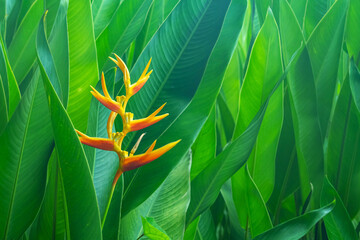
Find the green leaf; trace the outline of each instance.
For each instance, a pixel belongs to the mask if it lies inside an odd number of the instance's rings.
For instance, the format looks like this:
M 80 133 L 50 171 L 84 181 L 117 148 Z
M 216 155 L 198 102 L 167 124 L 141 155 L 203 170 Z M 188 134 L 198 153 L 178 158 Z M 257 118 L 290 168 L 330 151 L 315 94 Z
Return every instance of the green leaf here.
M 284 98 L 284 117 L 283 124 L 279 141 L 277 153 L 276 157 L 275 174 L 275 186 L 272 194 L 267 204 L 269 209 L 273 214 L 274 218 L 273 222 L 275 224 L 279 223 L 280 214 L 283 203 L 282 202 L 299 187 L 299 173 L 297 165 L 296 149 L 295 144 L 295 140 L 293 126 L 293 121 L 291 115 L 289 92 L 290 91 L 286 90 Z
M 280 46 L 279 34 L 276 22 L 270 9 L 264 23 L 256 38 L 252 49 L 248 66 L 245 76 L 240 95 L 240 108 L 235 131 L 233 138 L 235 139 L 243 133 L 253 118 L 259 110 L 276 83 L 283 73 Z M 269 103 L 259 132 L 254 150 L 254 154 L 251 155 L 248 162 L 250 173 L 259 190 L 265 201 L 268 200 L 274 187 L 275 173 L 275 160 L 276 152 L 281 130 L 283 114 L 283 83 L 274 94 Z
M 6 126 L 8 121 L 8 117 L 7 102 L 6 96 L 4 88 L 3 81 L 0 75 L 0 134 L 1 134 L 3 130 Z
M 0 73 L 3 83 L 5 93 L 6 97 L 6 101 L 8 108 L 8 115 L 9 119 L 10 119 L 16 108 L 19 102 L 21 97 L 18 85 L 16 81 L 15 77 L 9 62 L 2 37 L 0 37 Z
M 322 191 L 321 196 L 321 205 L 324 205 L 335 198 L 336 200 L 336 205 L 330 214 L 324 217 L 325 227 L 326 227 L 327 237 L 331 240 L 336 240 L 345 239 L 354 240 L 359 238 L 352 223 L 349 215 L 340 197 L 334 188 L 326 177 L 325 177 Z
M 87 119 L 91 97 L 89 85 L 94 85 L 98 79 L 98 71 L 95 40 L 93 30 L 90 1 L 86 0 L 70 0 L 67 13 L 68 27 L 69 51 L 70 73 L 69 96 L 68 112 L 75 127 L 79 130 L 85 132 L 87 123 L 84 119 Z
M 44 0 L 35 0 L 32 4 L 24 17 L 21 22 L 14 36 L 8 51 L 9 59 L 11 65 L 13 69 L 16 79 L 19 85 L 23 81 L 25 77 L 34 63 L 36 58 L 35 40 L 36 36 L 36 31 L 41 17 L 44 11 Z
M 306 38 L 312 33 L 314 29 L 325 14 L 327 11 L 329 7 L 329 0 L 307 0 L 305 13 L 304 20 L 304 34 Z
M 326 153 L 327 172 L 329 180 L 336 188 L 351 217 L 355 217 L 360 209 L 358 202 L 360 201 L 360 192 L 356 186 L 360 179 L 360 173 L 359 162 L 360 154 L 357 150 L 360 146 L 360 121 L 359 123 L 360 116 L 351 94 L 349 83 L 349 75 L 344 81 L 335 108 L 331 125 L 329 130 L 328 145 Z M 351 65 L 354 66 L 353 62 Z
M 354 57 L 356 60 L 358 64 L 360 60 L 360 45 L 358 44 L 360 41 L 360 34 L 357 30 L 360 23 L 360 12 L 357 10 L 360 9 L 360 1 L 356 0 L 350 0 L 350 3 L 346 26 L 346 30 L 345 37 L 346 44 L 350 57 Z
M 36 49 L 38 61 L 42 63 L 38 65 L 40 66 L 41 72 L 46 72 L 46 76 L 47 74 L 51 80 L 51 82 L 58 96 L 62 99 L 62 93 L 57 73 L 55 66 L 45 34 L 45 20 L 46 14 L 42 19 L 39 24 L 37 35 L 36 44 Z
M 316 93 L 318 108 L 319 119 L 323 138 L 325 136 L 328 125 L 331 110 L 336 87 L 337 73 L 339 64 L 340 54 L 342 49 L 344 34 L 346 15 L 348 7 L 348 0 L 337 0 L 334 4 L 321 20 L 308 39 L 307 45 L 312 67 L 316 89 Z
M 240 86 L 243 79 L 242 67 L 241 56 L 241 47 L 239 43 L 238 43 L 234 53 L 227 67 L 222 86 L 220 93 L 227 105 L 229 109 L 234 120 L 237 118 L 239 109 L 239 102 Z
M 251 232 L 251 236 L 254 237 L 264 232 L 272 227 L 272 223 L 263 198 L 259 190 L 254 181 L 251 177 L 247 165 L 236 173 L 232 179 L 233 196 L 236 208 L 240 221 L 241 225 L 245 228 L 249 226 Z
M 161 121 L 161 128 L 154 126 L 147 129 L 148 133 L 143 140 L 143 146 L 148 146 L 157 137 L 161 135 L 157 142 L 160 146 L 177 139 L 183 139 L 178 145 L 161 158 L 136 170 L 130 178 L 124 197 L 124 209 L 125 213 L 145 200 L 161 183 L 176 164 L 188 150 L 194 141 L 209 114 L 221 85 L 224 72 L 232 54 L 237 38 L 236 32 L 240 31 L 241 14 L 243 2 L 235 2 L 234 10 L 230 11 L 221 35 L 218 40 L 219 33 L 229 2 L 217 0 L 206 0 L 196 3 L 200 5 L 195 8 L 193 1 L 186 0 L 179 3 L 147 46 L 134 67 L 132 73 L 139 77 L 151 55 L 153 59 L 152 66 L 155 71 L 141 91 L 134 96 L 134 100 L 129 102 L 132 111 L 137 117 L 145 116 L 165 102 L 168 102 L 164 110 L 171 115 Z M 208 23 L 212 21 L 212 27 L 208 28 Z M 198 42 L 203 42 L 200 48 Z M 217 46 L 213 49 L 216 40 Z M 191 55 L 191 64 L 188 60 Z M 177 39 L 172 41 L 166 39 Z M 162 54 L 166 52 L 166 57 Z M 175 30 L 173 26 L 177 26 Z
M 164 230 L 160 229 L 162 228 L 158 226 L 153 218 L 149 218 L 149 217 L 146 218 L 142 217 L 142 220 L 144 235 L 153 240 L 170 240 L 170 239 L 167 235 Z
M 62 92 L 62 102 L 66 109 L 68 104 L 69 94 L 69 44 L 68 35 L 67 18 L 68 0 L 60 0 L 58 10 L 49 39 L 49 44 L 53 58 L 54 63 L 56 68 L 59 81 Z
M 76 133 L 69 117 L 55 91 L 45 71 L 42 71 L 43 82 L 46 90 L 50 115 L 57 153 L 59 158 L 59 169 L 63 180 L 63 184 L 66 214 L 66 223 L 69 227 L 69 238 L 74 239 L 102 239 L 101 233 L 99 209 L 98 209 L 94 185 L 93 185 L 89 167 L 83 149 Z
M 243 228 L 241 227 L 233 198 L 233 195 L 231 187 L 232 182 L 229 180 L 222 186 L 221 191 L 221 195 L 223 198 L 229 215 L 230 225 L 231 226 L 230 239 L 242 239 L 244 235 L 245 237 L 245 232 Z
M 352 59 L 350 63 L 350 69 L 349 73 L 350 77 L 349 78 L 351 91 L 354 101 L 355 104 L 359 112 L 360 112 L 360 72 L 355 63 L 353 59 Z
M 314 78 L 307 49 L 305 47 L 300 56 L 289 71 L 287 78 L 288 87 L 290 95 L 291 108 L 297 154 L 299 166 L 301 183 L 302 198 L 304 201 L 309 191 L 309 182 L 313 183 L 315 191 L 315 200 L 319 199 L 318 195 L 322 182 L 324 169 L 322 140 L 320 127 L 318 121 L 317 103 Z M 285 1 L 281 1 L 280 10 L 280 29 L 283 54 L 285 65 L 289 62 L 291 55 L 303 44 L 304 40 L 295 16 L 289 4 Z
M 98 59 L 98 63 L 99 69 L 108 69 L 115 64 L 107 58 L 113 53 L 115 53 L 120 56 L 121 56 L 130 45 L 140 31 L 146 19 L 146 17 L 153 0 L 124 0 L 121 4 L 108 25 L 101 33 L 96 39 L 97 55 Z
M 152 217 L 156 222 L 167 234 L 172 239 L 182 239 L 185 228 L 185 219 L 186 211 L 190 198 L 190 175 L 191 155 L 187 154 L 173 170 L 158 189 L 146 201 L 126 215 L 122 220 L 121 227 L 121 239 L 136 239 L 141 233 L 142 224 L 141 226 L 140 216 L 148 217 Z M 145 229 L 144 228 L 145 236 L 146 234 Z
M 106 217 L 106 218 L 102 232 L 103 232 L 103 238 L 112 240 L 119 239 L 120 235 L 120 227 L 122 222 L 121 219 L 121 215 L 122 199 L 123 195 L 124 183 L 123 176 L 121 176 L 118 181 L 115 188 L 113 196 L 108 213 Z
M 215 119 L 215 107 L 213 107 L 208 118 L 202 128 L 199 134 L 191 148 L 192 150 L 192 158 L 191 177 L 191 181 L 204 169 L 210 164 L 212 159 L 215 157 L 216 149 L 216 142 Z
M 311 211 L 301 216 L 295 218 L 276 226 L 268 231 L 254 238 L 254 240 L 270 240 L 274 239 L 281 240 L 297 240 L 304 236 L 315 224 L 330 212 L 334 208 L 335 202 L 335 201 L 319 209 Z
M 255 4 L 258 15 L 259 21 L 260 21 L 260 25 L 263 25 L 264 22 L 267 14 L 268 9 L 272 1 L 268 0 L 255 0 Z
M 149 11 L 147 18 L 141 31 L 137 37 L 135 42 L 134 57 L 134 62 L 138 58 L 142 51 L 149 41 L 151 39 L 162 23 L 165 17 L 164 14 L 164 3 L 169 1 L 159 0 L 154 0 L 152 5 Z
M 221 187 L 226 181 L 229 178 L 242 167 L 248 158 L 255 143 L 265 111 L 271 97 L 286 76 L 287 70 L 292 66 L 292 62 L 297 60 L 299 55 L 299 51 L 302 52 L 304 48 L 300 47 L 298 51 L 295 52 L 283 74 L 269 95 L 257 114 L 242 135 L 235 140 L 224 149 L 212 162 L 209 166 L 205 169 L 192 181 L 191 188 L 191 200 L 187 215 L 187 225 L 191 222 L 205 210 L 213 204 L 216 199 Z
M 111 19 L 116 11 L 117 11 L 119 6 L 122 1 L 123 0 L 94 0 L 91 5 L 92 9 L 92 13 L 94 25 L 94 29 L 95 37 L 96 39 L 100 34 L 107 26 L 110 23 Z
M 51 132 L 50 117 L 48 112 L 44 105 L 46 101 L 43 85 L 38 81 L 39 77 L 34 77 L 22 98 L 11 119 L 0 137 L 0 150 L 2 158 L 0 162 L 0 191 L 2 194 L 0 201 L 0 235 L 2 239 L 17 239 L 22 235 L 32 222 L 38 211 L 42 200 L 46 181 L 46 166 L 53 147 L 53 138 Z
M 303 22 L 307 7 L 306 6 L 308 0 L 297 0 L 295 1 L 291 1 L 291 7 L 293 10 L 296 16 L 300 26 L 303 26 Z
M 215 240 L 217 239 L 216 234 L 216 227 L 213 220 L 213 217 L 210 210 L 207 210 L 202 214 L 188 226 L 187 231 L 186 229 L 184 240 L 200 240 L 204 239 L 211 240 Z
M 55 149 L 49 161 L 48 170 L 48 180 L 43 201 L 39 212 L 36 218 L 32 224 L 29 239 L 33 240 L 42 239 L 49 239 L 53 238 L 58 239 L 64 239 L 67 230 L 65 223 L 64 200 L 61 176 L 59 174 L 59 170 L 58 157 Z

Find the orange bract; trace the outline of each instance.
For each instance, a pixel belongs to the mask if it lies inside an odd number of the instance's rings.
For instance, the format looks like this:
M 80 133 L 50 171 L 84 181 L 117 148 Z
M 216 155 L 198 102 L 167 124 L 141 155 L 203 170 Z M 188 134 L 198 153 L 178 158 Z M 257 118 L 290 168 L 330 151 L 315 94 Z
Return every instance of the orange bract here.
M 105 80 L 104 74 L 101 75 L 101 83 L 104 96 L 91 86 L 93 96 L 106 107 L 112 111 L 109 116 L 107 124 L 107 128 L 108 138 L 100 138 L 90 137 L 76 130 L 80 136 L 79 139 L 83 144 L 104 150 L 117 152 L 119 159 L 119 168 L 114 178 L 113 187 L 122 173 L 142 166 L 160 157 L 176 145 L 180 140 L 175 141 L 168 144 L 155 150 L 154 149 L 156 143 L 156 139 L 144 154 L 134 155 L 134 154 L 144 134 L 140 136 L 130 154 L 121 148 L 123 140 L 127 133 L 145 128 L 154 124 L 166 117 L 168 113 L 157 116 L 158 113 L 162 110 L 166 103 L 161 106 L 148 117 L 134 120 L 133 117 L 133 113 L 125 111 L 128 100 L 141 89 L 149 78 L 152 71 L 148 72 L 151 61 L 150 59 L 139 79 L 136 83 L 131 84 L 129 71 L 124 62 L 115 54 L 116 59 L 110 58 L 120 68 L 123 73 L 124 84 L 126 91 L 126 95 L 116 97 L 116 102 L 111 98 L 107 90 Z M 112 132 L 113 124 L 117 115 L 121 116 L 123 123 L 123 128 L 122 132 Z

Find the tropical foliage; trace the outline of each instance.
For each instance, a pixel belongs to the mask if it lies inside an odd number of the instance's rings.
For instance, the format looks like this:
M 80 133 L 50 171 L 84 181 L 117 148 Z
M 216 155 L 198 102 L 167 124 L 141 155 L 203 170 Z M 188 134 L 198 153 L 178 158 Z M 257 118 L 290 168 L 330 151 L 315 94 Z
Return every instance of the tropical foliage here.
M 28 0 L 1 0 L 0 8 L 0 239 L 277 239 L 359 239 L 360 217 L 360 0 Z

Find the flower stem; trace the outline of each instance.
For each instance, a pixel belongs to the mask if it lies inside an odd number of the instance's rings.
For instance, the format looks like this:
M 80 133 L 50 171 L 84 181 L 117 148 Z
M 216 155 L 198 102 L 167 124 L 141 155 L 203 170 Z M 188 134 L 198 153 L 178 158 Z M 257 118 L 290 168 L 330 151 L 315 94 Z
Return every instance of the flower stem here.
M 116 184 L 117 183 L 113 184 L 112 185 L 110 196 L 105 210 L 105 212 L 102 220 L 101 227 L 103 229 L 107 214 L 110 207 L 110 205 L 115 188 Z
M 117 182 L 119 178 L 122 174 L 122 170 L 119 168 L 117 171 L 113 181 L 111 190 L 109 198 L 105 211 L 101 224 L 101 228 L 103 229 L 104 225 L 107 215 L 108 211 L 110 207 L 111 202 L 116 185 Z

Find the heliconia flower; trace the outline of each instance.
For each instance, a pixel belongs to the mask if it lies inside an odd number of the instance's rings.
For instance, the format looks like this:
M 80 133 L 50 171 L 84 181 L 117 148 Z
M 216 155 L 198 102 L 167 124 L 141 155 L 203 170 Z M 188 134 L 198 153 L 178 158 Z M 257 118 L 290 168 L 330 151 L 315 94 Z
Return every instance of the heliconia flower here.
M 153 70 L 147 73 L 149 67 L 151 62 L 151 57 L 147 65 L 144 70 L 139 79 L 136 83 L 131 85 L 130 87 L 131 95 L 133 95 L 137 93 L 144 85 L 149 78 Z
M 144 85 L 149 78 L 151 73 L 152 73 L 152 69 L 151 71 L 147 73 L 148 70 L 151 62 L 151 57 L 148 63 L 140 77 L 136 83 L 132 84 L 131 85 L 129 71 L 125 64 L 122 60 L 118 55 L 114 54 L 116 58 L 116 60 L 110 57 L 111 60 L 115 63 L 116 63 L 123 73 L 124 77 L 124 84 L 126 89 L 127 97 L 130 97 L 137 93 Z
M 168 113 L 158 116 L 156 116 L 163 108 L 164 107 L 166 103 L 165 103 L 155 111 L 152 114 L 145 118 L 133 120 L 133 116 L 134 115 L 130 114 L 129 124 L 128 129 L 129 127 L 129 132 L 134 131 L 136 131 L 150 126 L 156 123 L 169 115 Z
M 158 158 L 174 147 L 180 140 L 168 144 L 155 150 L 154 149 L 156 143 L 156 139 L 144 154 L 134 155 L 144 134 L 142 134 L 130 152 L 130 153 L 122 149 L 122 143 L 127 133 L 146 128 L 156 123 L 166 117 L 168 113 L 157 116 L 157 115 L 164 107 L 166 103 L 164 104 L 146 118 L 138 119 L 133 119 L 134 115 L 133 113 L 124 111 L 130 97 L 137 93 L 142 88 L 149 78 L 152 71 L 148 71 L 152 59 L 150 59 L 139 79 L 136 83 L 131 84 L 129 71 L 124 62 L 115 54 L 116 60 L 111 58 L 121 70 L 123 73 L 124 83 L 126 90 L 126 96 L 117 96 L 116 101 L 112 99 L 107 90 L 104 74 L 103 72 L 101 76 L 101 83 L 104 95 L 100 94 L 96 89 L 91 86 L 92 90 L 91 92 L 94 97 L 106 107 L 111 110 L 106 126 L 108 138 L 102 138 L 90 137 L 77 130 L 76 131 L 79 135 L 79 139 L 83 144 L 100 149 L 109 151 L 113 151 L 117 153 L 119 158 L 119 167 L 113 181 L 112 191 L 113 191 L 117 181 L 123 172 L 135 169 L 144 165 Z M 113 126 L 117 115 L 120 115 L 123 124 L 123 128 L 121 132 L 113 132 Z
M 125 158 L 121 166 L 122 171 L 128 171 L 142 166 L 153 161 L 154 160 L 160 157 L 175 146 L 175 145 L 181 141 L 182 140 L 178 140 L 174 142 L 172 142 L 162 147 L 155 150 L 153 150 L 155 146 L 156 142 L 156 140 L 155 140 L 145 153 L 137 155 L 131 155 Z
M 105 96 L 101 95 L 94 87 L 90 86 L 91 87 L 93 91 L 91 91 L 92 95 L 100 102 L 106 107 L 112 111 L 116 112 L 120 112 L 122 108 L 122 107 L 121 103 L 118 102 L 113 100 L 110 96 L 107 90 L 104 75 L 104 73 L 102 73 L 101 78 L 102 89 L 104 93 Z
M 80 142 L 86 145 L 96 148 L 109 151 L 117 151 L 119 150 L 117 146 L 114 142 L 114 140 L 110 139 L 102 138 L 90 137 L 81 132 L 77 130 L 75 130 L 80 136 L 79 138 Z
M 123 73 L 124 84 L 126 88 L 127 87 L 130 86 L 130 74 L 128 69 L 126 65 L 123 61 L 118 55 L 114 54 L 116 58 L 116 60 L 110 57 L 109 57 L 120 69 Z

